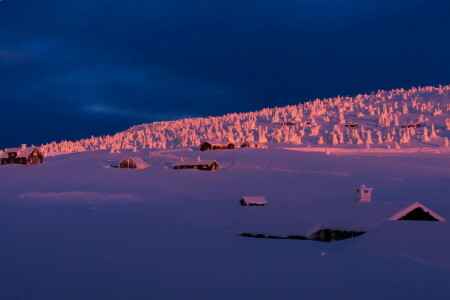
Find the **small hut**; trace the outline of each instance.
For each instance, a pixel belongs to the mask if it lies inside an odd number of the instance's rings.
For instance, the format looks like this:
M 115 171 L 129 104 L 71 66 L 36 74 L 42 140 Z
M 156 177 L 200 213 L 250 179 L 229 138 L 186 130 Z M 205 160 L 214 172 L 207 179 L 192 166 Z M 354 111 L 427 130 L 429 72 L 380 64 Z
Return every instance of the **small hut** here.
M 352 123 L 348 124 L 343 124 L 344 127 L 348 127 L 357 128 L 359 127 L 359 124 L 355 123 Z
M 411 124 L 405 124 L 399 126 L 402 128 L 417 128 L 421 127 L 421 124 L 419 123 L 415 123 Z
M 149 167 L 150 165 L 141 158 L 139 157 L 126 157 L 117 164 L 117 167 L 120 168 L 140 169 L 143 169 Z
M 267 148 L 267 146 L 260 143 L 253 143 L 246 141 L 245 142 L 241 144 L 241 148 L 247 148 L 245 147 L 252 148 L 261 148 L 259 149 L 265 148 L 263 149 Z
M 285 126 L 285 125 L 290 126 L 294 125 L 298 122 L 292 121 L 283 121 L 285 122 L 280 122 L 280 125 Z
M 220 164 L 215 160 L 199 160 L 195 161 L 183 161 L 173 164 L 173 168 L 177 170 L 184 169 L 193 169 L 211 171 L 215 171 L 220 169 Z
M 243 196 L 239 202 L 241 206 L 264 206 L 268 203 L 267 202 L 264 196 Z
M 231 149 L 235 149 L 236 147 L 236 145 L 235 144 L 230 142 L 210 141 L 205 141 L 200 144 L 200 149 L 201 151 L 212 150 Z
M 24 165 L 44 163 L 44 156 L 38 147 L 26 147 L 26 144 L 23 144 L 21 148 L 17 148 L 7 149 L 1 154 L 1 165 L 8 164 L 26 164 Z

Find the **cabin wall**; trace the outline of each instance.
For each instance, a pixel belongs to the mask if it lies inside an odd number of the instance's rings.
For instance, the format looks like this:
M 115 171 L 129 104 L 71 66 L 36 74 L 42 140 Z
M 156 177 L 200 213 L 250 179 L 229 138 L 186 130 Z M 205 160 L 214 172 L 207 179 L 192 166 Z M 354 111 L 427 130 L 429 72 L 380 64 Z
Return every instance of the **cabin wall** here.
M 43 163 L 44 161 L 44 156 L 36 149 L 27 157 L 26 162 L 28 164 L 34 164 Z
M 131 160 L 130 159 L 126 159 L 124 160 L 118 164 L 118 167 L 121 168 L 127 168 L 136 169 L 137 167 L 135 163 Z
M 356 231 L 347 231 L 328 229 L 321 229 L 312 234 L 308 239 L 311 240 L 319 241 L 324 242 L 339 241 L 340 240 L 347 239 L 359 236 L 365 233 L 366 232 Z
M 212 145 L 208 143 L 203 143 L 202 145 L 201 143 L 200 150 L 203 151 L 210 150 L 212 149 Z

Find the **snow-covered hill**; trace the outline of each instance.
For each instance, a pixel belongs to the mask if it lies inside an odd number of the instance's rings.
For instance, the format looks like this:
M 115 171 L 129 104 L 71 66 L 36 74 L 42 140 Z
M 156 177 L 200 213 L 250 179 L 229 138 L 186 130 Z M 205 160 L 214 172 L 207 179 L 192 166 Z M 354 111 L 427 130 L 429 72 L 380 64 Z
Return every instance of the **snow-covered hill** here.
M 445 86 L 414 88 L 408 90 L 400 89 L 388 91 L 380 91 L 367 95 L 358 95 L 354 97 L 338 97 L 312 101 L 297 105 L 264 109 L 254 112 L 229 114 L 219 117 L 195 118 L 138 125 L 117 134 L 72 141 L 55 142 L 41 146 L 46 153 L 63 153 L 80 152 L 88 150 L 157 148 L 162 149 L 191 146 L 198 146 L 202 140 L 218 140 L 235 142 L 252 141 L 311 146 L 321 145 L 358 148 L 369 147 L 391 148 L 408 147 L 441 147 L 448 144 L 450 133 L 450 85 Z M 400 125 L 420 123 L 422 127 L 406 129 Z M 292 122 L 294 125 L 282 125 L 283 122 Z M 356 123 L 358 127 L 344 127 Z

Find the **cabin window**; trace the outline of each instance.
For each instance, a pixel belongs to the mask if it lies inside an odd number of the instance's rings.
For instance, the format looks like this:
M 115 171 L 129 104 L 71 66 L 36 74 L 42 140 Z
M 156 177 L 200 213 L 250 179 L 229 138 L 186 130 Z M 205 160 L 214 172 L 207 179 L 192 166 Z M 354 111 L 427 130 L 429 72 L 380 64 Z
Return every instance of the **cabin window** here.
M 368 193 L 369 191 L 368 190 L 364 190 L 364 193 Z

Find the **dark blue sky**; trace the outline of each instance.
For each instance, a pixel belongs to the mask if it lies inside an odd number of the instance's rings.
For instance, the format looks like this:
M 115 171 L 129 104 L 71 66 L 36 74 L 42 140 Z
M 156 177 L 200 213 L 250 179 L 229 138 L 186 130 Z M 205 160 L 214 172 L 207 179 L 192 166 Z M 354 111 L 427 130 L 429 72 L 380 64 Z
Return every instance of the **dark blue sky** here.
M 450 5 L 450 1 L 416 0 L 375 0 L 355 1 L 343 0 L 223 1 L 75 0 L 2 0 L 0 4 L 0 96 L 2 133 L 0 147 L 78 138 L 113 133 L 139 123 L 188 117 L 218 115 L 230 112 L 241 112 L 302 102 L 310 99 L 370 92 L 374 90 L 450 83 Z

